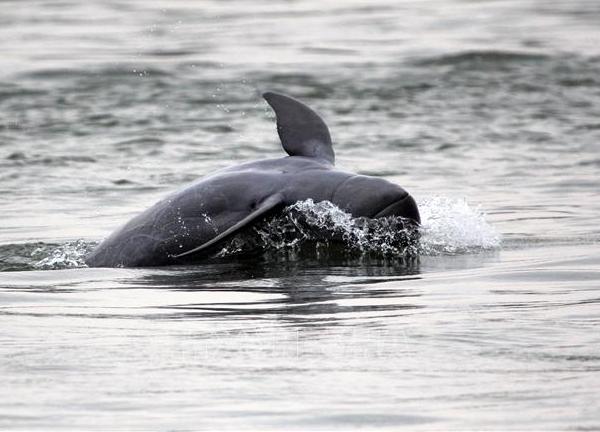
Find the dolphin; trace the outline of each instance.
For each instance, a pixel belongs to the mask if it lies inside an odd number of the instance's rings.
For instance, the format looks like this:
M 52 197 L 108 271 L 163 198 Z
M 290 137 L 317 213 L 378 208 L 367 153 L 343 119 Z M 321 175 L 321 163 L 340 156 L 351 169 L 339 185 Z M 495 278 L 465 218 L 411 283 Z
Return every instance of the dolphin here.
M 399 186 L 383 179 L 336 170 L 334 166 L 335 157 L 328 127 L 317 113 L 293 97 L 268 91 L 262 95 L 276 114 L 277 129 L 283 148 L 289 156 L 249 162 L 219 170 L 171 194 L 132 219 L 99 244 L 84 260 L 89 267 L 148 267 L 196 262 L 207 257 L 233 235 L 296 202 L 311 199 L 316 202 L 329 201 L 355 217 L 376 218 L 400 216 L 416 226 L 421 222 L 415 199 Z

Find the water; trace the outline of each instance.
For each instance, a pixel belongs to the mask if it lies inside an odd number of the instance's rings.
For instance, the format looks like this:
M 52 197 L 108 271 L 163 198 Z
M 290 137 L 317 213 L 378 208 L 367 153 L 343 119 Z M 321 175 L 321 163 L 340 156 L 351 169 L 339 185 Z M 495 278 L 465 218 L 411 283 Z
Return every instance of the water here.
M 131 1 L 4 1 L 0 20 L 0 332 L 0 429 L 358 429 L 600 429 L 600 335 L 600 227 L 600 73 L 599 7 L 597 1 L 391 1 L 201 2 Z M 259 96 L 266 89 L 290 93 L 319 110 L 330 125 L 340 168 L 397 181 L 417 198 L 425 221 L 419 254 L 342 253 L 326 246 L 275 246 L 258 256 L 227 256 L 198 266 L 152 269 L 92 269 L 81 267 L 84 252 L 124 221 L 174 189 L 216 169 L 243 161 L 281 155 L 270 110 Z M 340 216 L 342 232 L 357 234 L 359 229 L 333 209 L 309 209 L 320 217 Z M 267 233 L 268 245 L 278 239 L 276 230 Z M 377 239 L 363 244 L 388 244 Z

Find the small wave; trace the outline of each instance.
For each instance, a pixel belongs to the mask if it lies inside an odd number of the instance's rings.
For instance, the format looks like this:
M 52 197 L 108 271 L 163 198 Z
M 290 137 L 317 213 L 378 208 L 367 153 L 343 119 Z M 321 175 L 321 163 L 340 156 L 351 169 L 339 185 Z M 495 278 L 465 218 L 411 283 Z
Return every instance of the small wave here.
M 28 155 L 21 151 L 17 151 L 8 155 L 5 159 L 19 165 L 32 165 L 55 166 L 66 166 L 72 163 L 94 163 L 98 161 L 94 158 L 89 156 L 77 155 L 62 155 L 52 156 L 36 154 Z
M 157 49 L 155 50 L 150 50 L 145 52 L 145 55 L 157 57 L 182 57 L 191 56 L 197 54 L 196 51 L 181 49 L 174 49 L 170 50 L 162 49 Z
M 144 136 L 140 137 L 134 138 L 119 141 L 114 144 L 118 149 L 133 147 L 149 147 L 154 148 L 163 146 L 165 143 L 165 141 L 159 138 L 150 136 Z
M 487 64 L 491 65 L 500 63 L 504 64 L 509 63 L 538 62 L 548 59 L 546 55 L 523 52 L 485 50 L 480 51 L 469 51 L 453 54 L 448 54 L 429 58 L 418 61 L 417 65 L 424 66 L 452 66 L 466 64 L 474 65 L 475 64 L 483 65 Z
M 25 88 L 23 87 L 15 87 L 14 88 L 0 89 L 0 101 L 1 101 L 13 98 L 19 98 L 21 101 L 23 98 L 40 96 L 46 94 L 46 92 L 42 90 Z
M 70 80 L 85 79 L 104 80 L 145 77 L 151 76 L 156 77 L 168 77 L 171 75 L 168 71 L 148 65 L 144 66 L 136 66 L 132 65 L 129 67 L 124 65 L 116 67 L 90 68 L 51 68 L 34 70 L 23 73 L 20 77 L 25 79 L 46 80 Z

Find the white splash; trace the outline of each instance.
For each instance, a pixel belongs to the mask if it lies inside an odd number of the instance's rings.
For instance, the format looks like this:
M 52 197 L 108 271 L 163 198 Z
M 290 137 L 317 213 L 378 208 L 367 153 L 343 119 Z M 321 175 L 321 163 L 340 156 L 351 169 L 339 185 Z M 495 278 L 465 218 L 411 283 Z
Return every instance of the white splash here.
M 408 226 L 403 218 L 389 218 L 377 219 L 355 218 L 328 201 L 315 203 L 311 198 L 288 206 L 282 213 L 265 221 L 254 227 L 251 233 L 237 236 L 225 245 L 219 256 L 225 256 L 259 248 L 265 250 L 294 250 L 309 243 L 313 244 L 315 248 L 337 249 L 342 246 L 345 253 L 355 254 L 370 253 L 388 256 L 402 256 L 416 253 L 418 234 L 417 230 Z
M 40 247 L 34 250 L 31 254 L 32 258 L 44 257 L 32 265 L 35 269 L 48 270 L 87 267 L 85 263 L 85 256 L 92 248 L 96 246 L 96 243 L 92 243 L 81 240 L 69 242 L 63 244 L 50 250 L 49 247 Z
M 257 247 L 267 250 L 293 250 L 309 242 L 315 242 L 317 246 L 329 248 L 342 244 L 348 253 L 374 253 L 378 255 L 389 256 L 460 254 L 472 253 L 498 248 L 501 243 L 499 234 L 485 219 L 485 215 L 479 207 L 471 208 L 464 199 L 453 199 L 442 197 L 433 197 L 420 201 L 419 206 L 422 222 L 418 232 L 399 217 L 392 217 L 377 219 L 354 218 L 330 202 L 326 201 L 316 203 L 310 199 L 298 202 L 286 208 L 282 215 L 274 217 L 253 228 L 254 236 L 248 235 L 235 237 L 219 254 L 225 256 L 243 252 Z
M 485 214 L 478 206 L 474 208 L 470 207 L 465 199 L 453 199 L 437 196 L 422 200 L 418 204 L 421 217 L 421 237 L 419 249 L 419 253 L 423 255 L 458 254 L 468 253 L 499 248 L 501 244 L 501 238 L 499 234 L 485 219 Z
M 413 248 L 416 244 L 416 232 L 405 224 L 401 218 L 391 218 L 377 219 L 355 218 L 328 201 L 315 203 L 311 199 L 299 202 L 287 208 L 287 213 L 301 212 L 306 224 L 315 228 L 320 232 L 325 231 L 333 234 L 333 238 L 340 238 L 351 248 L 364 252 L 374 252 L 386 255 L 403 255 L 415 252 Z

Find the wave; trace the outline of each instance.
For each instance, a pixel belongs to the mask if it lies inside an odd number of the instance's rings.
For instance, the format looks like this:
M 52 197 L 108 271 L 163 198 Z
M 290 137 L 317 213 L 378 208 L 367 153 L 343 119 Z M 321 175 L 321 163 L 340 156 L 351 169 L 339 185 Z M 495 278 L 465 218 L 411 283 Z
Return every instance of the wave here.
M 549 58 L 547 55 L 528 52 L 507 51 L 493 50 L 475 50 L 473 51 L 466 51 L 453 54 L 446 54 L 419 60 L 416 65 L 423 66 L 453 66 L 465 64 L 472 64 L 487 65 L 502 63 L 502 64 L 513 63 L 536 62 L 547 60 Z
M 24 78 L 40 80 L 66 79 L 71 80 L 85 78 L 92 78 L 97 79 L 102 78 L 106 79 L 117 78 L 136 78 L 140 76 L 168 77 L 172 75 L 169 72 L 155 66 L 146 65 L 137 67 L 132 63 L 131 65 L 107 66 L 92 68 L 45 68 L 25 72 L 20 75 L 20 78 Z
M 94 163 L 98 161 L 91 156 L 77 155 L 52 155 L 54 156 L 38 154 L 27 154 L 21 151 L 17 151 L 9 154 L 5 159 L 7 164 L 23 166 L 24 165 L 60 166 L 67 166 L 73 163 Z M 3 162 L 0 162 L 0 166 L 2 166 Z

